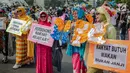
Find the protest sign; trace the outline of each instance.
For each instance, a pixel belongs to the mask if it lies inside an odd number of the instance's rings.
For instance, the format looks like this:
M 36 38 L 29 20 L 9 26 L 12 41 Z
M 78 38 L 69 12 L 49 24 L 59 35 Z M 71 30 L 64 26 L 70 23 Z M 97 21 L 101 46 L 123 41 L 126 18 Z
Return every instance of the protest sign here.
M 6 22 L 5 24 L 6 17 L 1 17 L 0 20 L 0 30 L 6 30 Z
M 50 27 L 38 24 L 33 24 L 30 31 L 28 38 L 28 40 L 33 42 L 36 43 L 48 46 L 52 47 L 53 43 L 53 40 L 50 35 L 52 33 L 53 29 L 54 28 Z
M 91 44 L 89 46 L 88 63 L 88 66 L 101 69 L 109 71 L 111 71 L 119 73 L 129 73 L 130 71 L 130 61 L 129 63 L 130 59 L 130 41 L 114 40 L 107 40 L 106 44 L 101 45 L 97 45 Z
M 26 23 L 27 22 L 22 20 L 16 19 L 12 19 L 6 31 L 13 34 L 21 36 L 22 34 L 21 29 Z

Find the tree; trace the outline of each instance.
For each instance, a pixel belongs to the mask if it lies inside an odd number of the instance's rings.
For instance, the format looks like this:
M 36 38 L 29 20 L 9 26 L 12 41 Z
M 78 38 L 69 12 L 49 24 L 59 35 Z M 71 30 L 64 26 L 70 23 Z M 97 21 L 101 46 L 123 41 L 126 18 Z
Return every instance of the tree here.
M 130 0 L 116 0 L 117 3 L 126 3 L 129 8 L 130 6 Z
M 125 3 L 129 6 L 127 7 L 130 7 L 130 0 L 115 0 L 117 4 L 118 3 Z M 101 4 L 102 3 L 105 1 L 114 1 L 112 0 L 101 0 Z

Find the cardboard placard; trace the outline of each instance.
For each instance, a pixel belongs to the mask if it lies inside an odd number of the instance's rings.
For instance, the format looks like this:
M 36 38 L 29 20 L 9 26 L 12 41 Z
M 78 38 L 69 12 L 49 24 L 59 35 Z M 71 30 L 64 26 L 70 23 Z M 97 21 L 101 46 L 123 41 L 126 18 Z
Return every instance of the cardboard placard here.
M 107 40 L 106 44 L 101 45 L 97 45 L 91 44 L 89 46 L 88 63 L 87 63 L 89 67 L 92 67 L 101 69 L 114 72 L 121 73 L 129 73 L 130 71 L 129 67 L 130 69 L 130 41 L 114 40 Z
M 1 17 L 0 20 L 0 30 L 6 30 L 6 22 L 5 24 L 6 17 Z
M 12 19 L 6 31 L 13 34 L 21 36 L 22 34 L 21 29 L 26 23 L 27 22 L 22 20 L 16 19 Z
M 28 40 L 33 42 L 36 43 L 44 45 L 51 47 L 52 47 L 53 43 L 54 39 L 53 41 L 53 37 L 52 39 L 50 35 L 53 31 L 53 28 L 51 27 L 46 26 L 38 24 L 36 24 L 34 23 L 31 28 L 28 38 Z

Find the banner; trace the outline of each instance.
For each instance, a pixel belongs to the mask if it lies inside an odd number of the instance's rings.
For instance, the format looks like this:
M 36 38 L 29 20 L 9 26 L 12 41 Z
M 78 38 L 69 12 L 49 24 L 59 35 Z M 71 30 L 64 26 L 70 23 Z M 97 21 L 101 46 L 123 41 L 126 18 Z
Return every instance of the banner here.
M 53 28 L 51 27 L 46 26 L 38 24 L 33 24 L 31 28 L 31 30 L 28 37 L 28 40 L 33 42 L 36 43 L 42 44 L 48 46 L 52 47 L 53 43 L 54 40 L 52 39 L 50 35 L 53 31 Z
M 114 40 L 107 40 L 106 44 L 100 45 L 96 45 L 90 44 L 89 47 L 88 62 L 89 63 L 87 63 L 89 67 L 92 67 L 101 69 L 114 72 L 121 73 L 129 73 L 130 71 L 130 62 L 129 64 L 130 58 L 130 41 Z
M 12 19 L 6 31 L 13 34 L 21 36 L 22 34 L 21 29 L 26 23 L 27 22 L 22 20 L 16 19 Z
M 6 22 L 5 24 L 6 17 L 1 17 L 0 20 L 0 30 L 6 30 Z

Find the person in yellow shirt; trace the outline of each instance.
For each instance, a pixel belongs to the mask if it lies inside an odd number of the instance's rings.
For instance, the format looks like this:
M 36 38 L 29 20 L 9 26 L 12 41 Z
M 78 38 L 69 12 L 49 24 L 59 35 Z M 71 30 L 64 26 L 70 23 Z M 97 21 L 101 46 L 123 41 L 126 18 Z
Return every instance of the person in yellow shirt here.
M 16 62 L 14 66 L 12 67 L 15 69 L 16 69 L 22 66 L 22 65 L 29 64 L 33 61 L 34 53 L 34 43 L 33 43 L 29 41 L 27 41 L 27 39 L 29 31 L 30 28 L 32 23 L 32 19 L 28 16 L 26 15 L 26 11 L 24 7 L 18 7 L 17 9 L 18 19 L 26 21 L 26 25 L 24 27 L 23 26 L 21 30 L 23 34 L 21 35 L 23 36 L 16 36 Z

